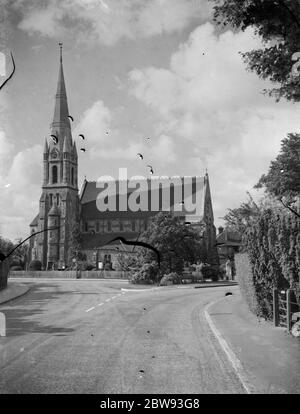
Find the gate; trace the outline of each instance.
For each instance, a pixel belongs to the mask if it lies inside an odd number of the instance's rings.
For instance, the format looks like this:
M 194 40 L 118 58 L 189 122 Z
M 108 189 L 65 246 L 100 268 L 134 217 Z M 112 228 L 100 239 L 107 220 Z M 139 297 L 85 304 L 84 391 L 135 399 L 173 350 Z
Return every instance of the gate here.
M 289 289 L 280 291 L 274 287 L 273 292 L 273 318 L 275 326 L 284 327 L 290 332 L 294 321 L 292 319 L 293 313 L 299 312 L 299 307 L 296 301 L 296 294 L 293 289 Z

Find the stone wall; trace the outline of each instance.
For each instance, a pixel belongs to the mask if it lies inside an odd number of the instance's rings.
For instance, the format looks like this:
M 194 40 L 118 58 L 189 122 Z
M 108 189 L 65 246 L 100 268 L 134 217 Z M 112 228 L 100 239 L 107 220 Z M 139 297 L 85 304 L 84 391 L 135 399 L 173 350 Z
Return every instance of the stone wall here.
M 7 281 L 9 268 L 8 262 L 7 260 L 3 262 L 0 262 L 0 290 L 4 289 L 7 285 Z
M 9 271 L 9 277 L 34 278 L 59 278 L 66 279 L 64 278 L 76 279 L 77 276 L 76 271 Z M 120 271 L 108 271 L 78 271 L 78 275 L 82 279 L 128 279 L 128 272 Z

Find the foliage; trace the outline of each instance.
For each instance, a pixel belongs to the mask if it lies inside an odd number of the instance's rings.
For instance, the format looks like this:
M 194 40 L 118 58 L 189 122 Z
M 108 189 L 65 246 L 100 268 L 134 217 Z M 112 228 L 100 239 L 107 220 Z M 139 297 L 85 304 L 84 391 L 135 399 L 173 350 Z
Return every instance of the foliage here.
M 34 271 L 38 271 L 42 270 L 42 265 L 41 261 L 37 260 L 34 260 L 30 262 L 29 267 L 28 269 Z
M 245 30 L 250 27 L 261 37 L 262 43 L 262 48 L 242 53 L 243 58 L 249 70 L 256 72 L 258 76 L 264 79 L 269 79 L 271 82 L 276 83 L 276 87 L 267 91 L 270 96 L 274 96 L 278 100 L 282 97 L 292 101 L 300 101 L 300 72 L 296 72 L 296 76 L 290 76 L 295 63 L 292 59 L 293 54 L 299 51 L 300 23 L 300 1 L 291 0 L 209 0 L 215 3 L 214 10 L 214 20 L 221 25 L 228 25 L 236 29 Z
M 165 275 L 164 275 L 160 281 L 160 286 L 165 286 L 171 284 L 181 284 L 181 278 L 177 273 L 173 272 L 172 273 Z
M 14 243 L 11 241 L 0 236 L 0 252 L 1 252 L 6 255 L 14 248 Z
M 256 219 L 260 212 L 260 208 L 254 201 L 250 194 L 248 192 L 248 200 L 240 205 L 238 208 L 228 209 L 228 213 L 222 218 L 224 219 L 226 228 L 231 230 L 236 231 L 241 234 L 243 234 L 252 222 Z
M 79 225 L 77 222 L 73 224 L 71 231 L 70 238 L 70 242 L 68 252 L 68 259 L 69 265 L 73 265 L 73 259 L 77 259 L 75 260 L 80 261 L 84 260 L 84 256 L 81 250 L 82 250 L 82 235 L 80 231 Z
M 248 228 L 244 236 L 245 243 L 251 266 L 255 294 L 258 305 L 258 315 L 270 319 L 272 316 L 272 288 L 284 289 L 289 287 L 295 290 L 298 299 L 299 296 L 300 256 L 300 221 L 296 216 L 285 212 L 280 214 L 276 213 L 271 209 L 266 209 L 261 214 L 257 221 Z
M 205 279 L 210 279 L 213 281 L 217 281 L 218 279 L 219 274 L 218 270 L 211 266 L 207 264 L 204 266 L 203 266 L 201 271 L 204 278 Z
M 235 255 L 236 275 L 240 290 L 243 297 L 249 308 L 254 314 L 258 315 L 260 314 L 259 309 L 258 302 L 256 297 L 256 293 L 253 275 L 252 273 L 252 269 L 248 254 L 246 252 L 242 253 L 238 253 Z
M 14 265 L 15 266 L 11 266 L 10 269 L 12 271 L 20 271 L 24 269 L 20 266 Z
M 133 270 L 137 268 L 139 265 L 139 263 L 137 257 L 134 255 L 125 253 L 121 253 L 117 255 L 116 260 L 116 270 L 124 271 L 128 272 Z
M 182 273 L 184 262 L 195 262 L 202 259 L 205 254 L 205 250 L 202 246 L 200 233 L 185 225 L 180 218 L 166 213 L 161 212 L 155 215 L 147 229 L 141 236 L 140 239 L 155 247 L 160 252 L 161 262 L 161 270 L 164 275 L 172 272 Z M 156 259 L 156 255 L 150 250 L 142 248 L 138 250 L 139 254 L 138 258 L 141 263 L 148 263 Z
M 130 276 L 129 281 L 134 284 L 152 284 L 158 281 L 158 268 L 157 263 L 153 262 L 151 263 L 147 263 L 143 264 L 141 268 Z
M 289 137 L 282 140 L 281 151 L 274 161 L 271 161 L 268 173 L 261 176 L 261 178 L 254 188 L 260 188 L 264 187 L 267 193 L 279 198 L 286 197 L 290 199 L 296 196 L 300 195 L 300 135 L 291 133 L 287 135 Z

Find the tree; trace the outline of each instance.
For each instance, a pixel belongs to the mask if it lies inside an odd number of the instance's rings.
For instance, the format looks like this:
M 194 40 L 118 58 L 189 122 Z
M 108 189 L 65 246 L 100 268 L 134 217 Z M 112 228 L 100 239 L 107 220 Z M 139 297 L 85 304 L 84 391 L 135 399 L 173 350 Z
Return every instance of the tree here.
M 300 73 L 298 69 L 298 62 L 294 60 L 298 57 L 293 55 L 300 51 L 300 1 L 294 0 L 209 0 L 215 3 L 214 10 L 214 19 L 218 24 L 229 25 L 236 29 L 245 30 L 251 26 L 255 31 L 261 38 L 264 46 L 260 49 L 254 50 L 242 54 L 244 60 L 247 65 L 248 69 L 257 73 L 259 77 L 270 80 L 276 84 L 275 88 L 265 91 L 278 100 L 282 97 L 292 101 L 300 101 Z
M 16 249 L 12 255 L 12 260 L 14 260 L 19 263 L 22 268 L 25 269 L 28 261 L 29 249 L 29 244 L 27 243 L 23 243 L 25 244 L 22 244 L 18 247 Z M 18 239 L 17 239 L 15 244 L 14 247 L 18 246 L 22 241 L 22 239 L 20 238 Z
M 70 242 L 68 253 L 68 257 L 69 265 L 73 265 L 72 264 L 73 259 L 74 259 L 78 260 L 76 261 L 83 260 L 82 247 L 82 236 L 78 223 L 74 223 L 72 227 L 71 233 Z
M 238 208 L 228 209 L 228 213 L 222 218 L 224 219 L 226 228 L 231 230 L 236 231 L 242 235 L 243 235 L 251 223 L 256 220 L 260 213 L 260 208 L 254 201 L 250 193 L 246 193 L 248 194 L 248 200 L 240 205 Z
M 179 217 L 176 217 L 171 214 L 161 213 L 156 214 L 146 231 L 142 234 L 140 239 L 155 247 L 160 252 L 161 260 L 161 270 L 162 274 L 167 274 L 173 272 L 181 273 L 183 269 L 184 261 L 194 262 L 198 260 L 204 260 L 205 251 L 202 245 L 200 234 L 191 228 L 186 226 Z M 141 263 L 150 263 L 157 260 L 154 253 L 147 249 L 139 249 L 139 259 Z
M 267 193 L 280 199 L 284 196 L 290 200 L 300 195 L 300 134 L 288 134 L 288 138 L 282 139 L 281 151 L 274 161 L 271 161 L 268 173 L 261 176 L 258 183 L 256 184 L 255 188 L 265 188 Z

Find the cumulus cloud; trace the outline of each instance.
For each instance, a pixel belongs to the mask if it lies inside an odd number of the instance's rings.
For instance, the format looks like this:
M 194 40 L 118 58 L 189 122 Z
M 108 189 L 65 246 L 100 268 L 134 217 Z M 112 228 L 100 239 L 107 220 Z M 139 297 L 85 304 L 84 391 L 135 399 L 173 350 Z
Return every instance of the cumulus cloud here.
M 246 191 L 251 189 L 262 173 L 266 172 L 269 163 L 278 153 L 281 141 L 288 133 L 299 129 L 298 111 L 296 106 L 286 102 L 276 103 L 261 93 L 267 84 L 252 73 L 247 72 L 239 52 L 253 49 L 260 46 L 260 40 L 250 31 L 235 33 L 229 30 L 218 36 L 212 24 L 208 23 L 200 26 L 192 32 L 187 42 L 183 43 L 171 57 L 169 68 L 148 67 L 143 69 L 135 69 L 129 73 L 130 93 L 151 109 L 157 132 L 172 136 L 176 143 L 177 152 L 182 154 L 186 162 L 195 173 L 202 173 L 208 167 L 213 185 L 217 215 L 224 214 L 226 208 L 239 204 L 245 197 Z M 187 148 L 193 148 L 189 157 L 183 155 L 188 153 Z
M 113 45 L 121 39 L 127 39 L 146 38 L 166 33 L 168 34 L 181 31 L 193 21 L 203 22 L 211 16 L 211 5 L 205 0 L 160 0 L 50 0 L 45 3 L 41 2 L 37 5 L 36 1 L 19 0 L 14 2 L 14 7 L 23 15 L 18 27 L 30 33 L 38 33 L 53 38 L 72 36 L 76 35 L 77 40 L 88 42 L 93 41 L 107 45 Z
M 74 130 L 74 136 L 78 135 L 81 133 L 86 137 L 85 141 L 81 141 L 82 145 L 87 148 L 90 159 L 122 160 L 131 161 L 136 159 L 138 151 L 147 154 L 147 159 L 159 162 L 172 163 L 177 159 L 174 140 L 169 136 L 162 134 L 158 136 L 153 144 L 147 143 L 145 139 L 141 140 L 139 132 L 130 132 L 130 135 L 115 126 L 117 121 L 113 111 L 106 106 L 101 100 L 95 102 L 92 106 L 85 111 L 79 123 Z
M 1 193 L 0 202 L 0 233 L 11 239 L 18 237 L 24 237 L 28 234 L 29 230 L 28 226 L 38 212 L 38 203 L 41 192 L 42 168 L 42 146 L 36 144 L 35 146 L 19 152 L 13 157 L 10 168 L 6 171 L 0 174 L 0 189 Z

